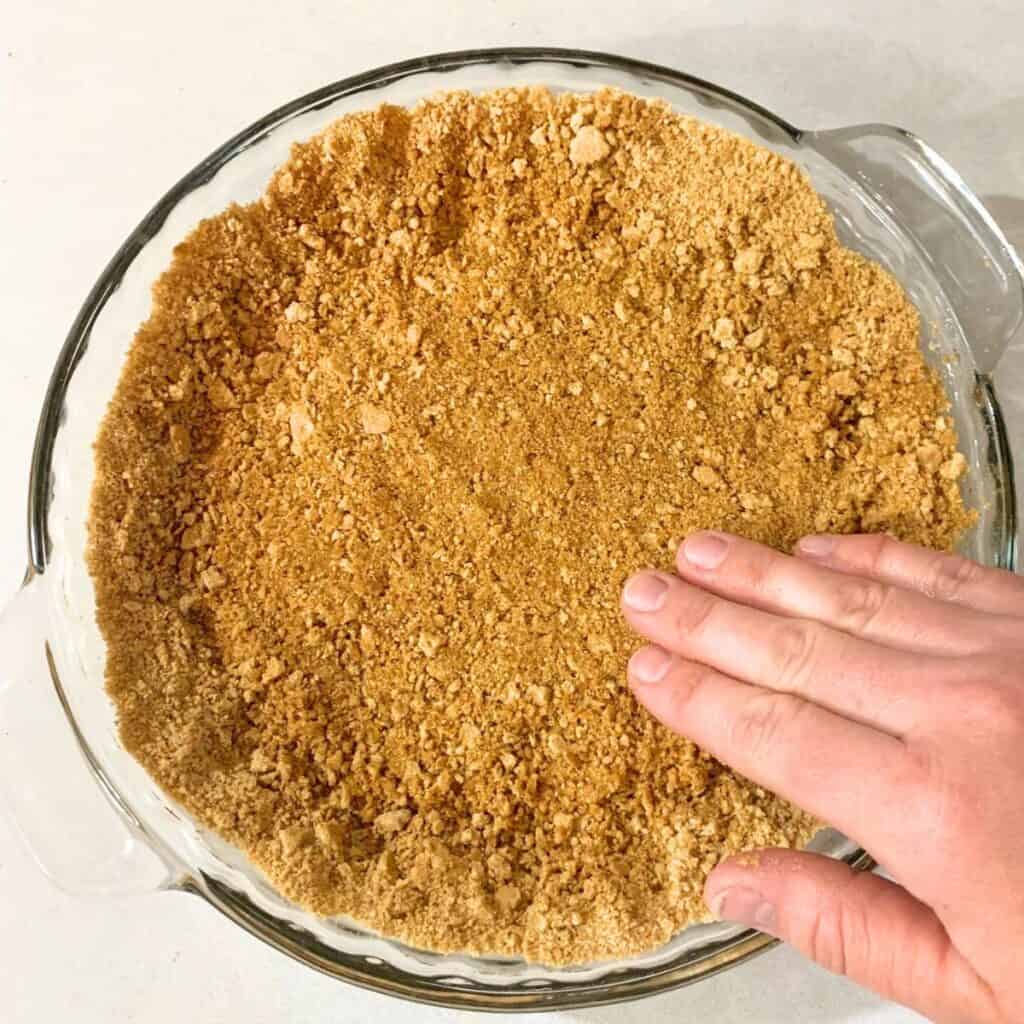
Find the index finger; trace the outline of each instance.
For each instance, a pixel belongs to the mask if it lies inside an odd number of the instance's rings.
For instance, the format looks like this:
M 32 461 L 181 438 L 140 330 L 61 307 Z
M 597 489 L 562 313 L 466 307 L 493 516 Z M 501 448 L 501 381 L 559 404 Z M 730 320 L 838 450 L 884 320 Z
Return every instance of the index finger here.
M 940 655 L 977 653 L 988 649 L 1000 638 L 991 627 L 991 617 L 975 610 L 937 601 L 914 590 L 849 573 L 838 572 L 809 558 L 795 558 L 741 537 L 715 532 L 699 532 L 688 537 L 678 549 L 676 570 L 685 579 L 732 600 L 786 616 L 816 620 L 830 627 L 896 648 Z

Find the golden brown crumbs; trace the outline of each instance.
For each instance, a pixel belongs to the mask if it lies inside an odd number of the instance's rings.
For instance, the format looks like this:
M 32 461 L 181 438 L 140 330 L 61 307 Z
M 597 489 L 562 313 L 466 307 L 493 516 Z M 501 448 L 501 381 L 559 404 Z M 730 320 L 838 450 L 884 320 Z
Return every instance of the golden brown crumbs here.
M 796 166 L 727 132 L 618 91 L 558 96 L 526 89 L 439 95 L 409 111 L 389 106 L 345 117 L 294 150 L 259 201 L 203 221 L 177 249 L 136 339 L 98 441 L 90 558 L 123 742 L 163 787 L 201 821 L 243 847 L 285 895 L 321 914 L 345 914 L 424 948 L 514 954 L 553 964 L 622 956 L 657 946 L 686 924 L 705 919 L 702 879 L 726 852 L 807 841 L 813 822 L 652 721 L 624 687 L 624 663 L 634 643 L 618 615 L 619 586 L 638 566 L 670 566 L 678 540 L 698 527 L 731 530 L 784 549 L 806 531 L 878 530 L 946 549 L 970 521 L 956 483 L 964 469 L 940 384 L 921 359 L 916 312 L 892 277 L 838 244 L 827 209 Z

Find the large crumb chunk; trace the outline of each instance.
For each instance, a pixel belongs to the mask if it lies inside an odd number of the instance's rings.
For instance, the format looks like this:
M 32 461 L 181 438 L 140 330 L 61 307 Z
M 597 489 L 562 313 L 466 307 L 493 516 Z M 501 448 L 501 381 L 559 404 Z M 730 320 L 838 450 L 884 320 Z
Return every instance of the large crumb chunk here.
M 387 410 L 371 403 L 365 403 L 360 406 L 359 412 L 361 425 L 364 432 L 373 435 L 386 434 L 391 428 L 392 423 L 390 415 Z
M 587 165 L 596 163 L 604 159 L 610 153 L 610 147 L 599 129 L 591 125 L 585 125 L 578 130 L 571 141 L 569 153 L 571 162 L 575 165 Z

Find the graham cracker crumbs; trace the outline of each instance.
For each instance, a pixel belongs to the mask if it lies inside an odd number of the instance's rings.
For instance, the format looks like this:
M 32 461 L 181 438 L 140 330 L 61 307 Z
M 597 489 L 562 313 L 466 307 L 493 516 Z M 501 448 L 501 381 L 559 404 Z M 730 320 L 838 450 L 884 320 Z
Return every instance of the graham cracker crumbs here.
M 970 521 L 956 483 L 964 469 L 940 384 L 921 359 L 916 310 L 884 270 L 839 246 L 827 210 L 794 164 L 721 130 L 622 92 L 572 96 L 530 89 L 440 95 L 408 111 L 390 106 L 345 117 L 294 150 L 259 201 L 203 221 L 177 249 L 136 339 L 98 439 L 89 554 L 123 742 L 174 800 L 246 851 L 286 896 L 323 915 L 343 913 L 423 948 L 513 954 L 557 964 L 623 956 L 657 946 L 686 924 L 706 919 L 701 884 L 722 855 L 757 846 L 805 843 L 814 822 L 657 724 L 628 694 L 623 666 L 636 644 L 617 611 L 622 581 L 639 566 L 670 568 L 678 540 L 697 528 L 723 528 L 785 549 L 805 532 L 873 530 L 947 549 Z

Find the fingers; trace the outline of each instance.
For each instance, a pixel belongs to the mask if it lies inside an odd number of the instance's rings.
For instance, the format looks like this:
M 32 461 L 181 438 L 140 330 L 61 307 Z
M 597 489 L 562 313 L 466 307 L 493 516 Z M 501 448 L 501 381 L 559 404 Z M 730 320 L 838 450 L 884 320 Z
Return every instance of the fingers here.
M 723 599 L 670 574 L 645 572 L 630 578 L 623 592 L 623 610 L 629 624 L 648 639 L 688 660 L 699 661 L 727 675 L 763 687 L 798 695 L 844 716 L 899 734 L 915 727 L 926 690 L 933 680 L 954 670 L 952 661 L 883 647 L 808 620 L 781 617 Z
M 991 613 L 1019 616 L 1024 615 L 1024 578 L 1007 571 L 987 568 L 962 557 L 899 542 L 885 535 L 807 536 L 797 544 L 796 554 L 819 565 L 844 573 L 857 575 L 914 590 L 936 600 Z
M 714 869 L 705 886 L 705 899 L 717 917 L 754 927 L 787 941 L 805 955 L 827 969 L 846 976 L 887 998 L 909 1005 L 933 1020 L 1000 1019 L 988 988 L 953 945 L 933 911 L 896 884 L 866 873 L 856 873 L 840 862 L 818 855 L 788 850 L 765 850 L 730 858 Z
M 907 776 L 905 745 L 893 737 L 840 716 L 802 698 L 742 683 L 702 664 L 680 658 L 660 648 L 646 646 L 629 660 L 629 680 L 635 696 L 667 727 L 692 739 L 701 747 L 757 783 L 785 797 L 852 836 L 871 837 L 875 848 L 887 855 L 899 851 L 900 836 L 888 833 L 878 818 L 879 797 L 894 780 Z
M 782 554 L 766 546 L 722 533 L 700 532 L 689 537 L 680 547 L 676 564 L 681 577 L 727 598 L 783 615 L 815 620 L 839 630 L 902 649 L 942 655 L 975 653 L 991 647 L 991 630 L 985 628 L 989 617 L 945 602 L 934 601 L 920 593 L 881 581 L 838 572 L 819 563 Z

